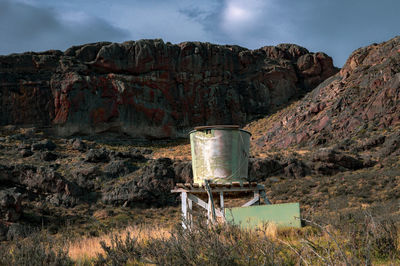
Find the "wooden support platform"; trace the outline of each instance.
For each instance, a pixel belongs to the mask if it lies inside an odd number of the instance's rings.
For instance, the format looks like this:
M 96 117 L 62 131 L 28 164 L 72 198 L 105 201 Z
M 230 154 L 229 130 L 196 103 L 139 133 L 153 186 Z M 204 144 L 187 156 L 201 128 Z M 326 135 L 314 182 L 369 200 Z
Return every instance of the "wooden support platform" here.
M 260 185 L 254 182 L 248 183 L 250 182 L 243 182 L 245 183 L 241 184 L 238 182 L 234 182 L 231 184 L 209 184 L 212 189 L 212 192 L 243 192 L 250 191 L 265 190 L 264 186 Z M 183 183 L 177 183 L 176 186 L 171 192 L 174 193 L 188 192 L 193 193 L 207 193 L 205 189 L 205 185 L 201 186 L 199 184 Z
M 245 182 L 241 183 L 237 182 L 232 182 L 232 184 L 215 184 L 207 182 L 201 186 L 198 184 L 184 183 L 177 183 L 175 188 L 170 192 L 175 193 L 181 193 L 182 212 L 182 216 L 184 220 L 182 224 L 185 228 L 191 225 L 193 220 L 192 213 L 193 202 L 207 211 L 208 221 L 214 223 L 219 218 L 225 222 L 224 201 L 224 193 L 247 192 L 253 192 L 253 198 L 241 206 L 244 207 L 261 204 L 261 198 L 265 204 L 271 204 L 271 203 L 266 196 L 265 187 L 254 182 Z M 195 195 L 205 193 L 209 196 L 207 202 L 206 202 Z M 213 194 L 217 193 L 219 194 L 219 207 L 215 205 Z

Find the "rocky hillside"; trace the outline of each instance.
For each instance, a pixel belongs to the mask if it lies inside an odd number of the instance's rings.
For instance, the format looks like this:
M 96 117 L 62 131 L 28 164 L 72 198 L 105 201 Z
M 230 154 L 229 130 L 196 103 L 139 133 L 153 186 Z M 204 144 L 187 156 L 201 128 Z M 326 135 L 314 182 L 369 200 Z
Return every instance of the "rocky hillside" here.
M 302 206 L 323 206 L 324 210 L 335 212 L 339 209 L 349 209 L 371 207 L 378 209 L 385 209 L 396 205 L 400 194 L 400 36 L 386 42 L 361 48 L 353 52 L 340 72 L 324 81 L 301 100 L 293 102 L 290 106 L 262 119 L 250 123 L 245 128 L 253 133 L 251 150 L 256 158 L 255 169 L 263 169 L 261 176 L 254 175 L 260 181 L 265 180 L 267 185 L 271 187 L 271 197 L 281 200 L 301 201 Z M 397 210 L 387 211 L 386 215 L 399 215 Z M 280 179 L 273 179 L 276 174 Z M 276 161 L 280 162 L 277 166 Z
M 41 53 L 29 53 L 0 56 L 0 125 L 16 125 L 52 128 L 58 135 L 93 134 L 105 132 L 115 132 L 137 138 L 172 138 L 181 136 L 194 126 L 210 124 L 244 124 L 284 105 L 291 99 L 303 95 L 324 80 L 337 72 L 330 57 L 323 53 L 312 53 L 305 49 L 296 45 L 282 44 L 275 47 L 267 46 L 254 51 L 236 46 L 221 46 L 208 43 L 188 42 L 175 45 L 158 40 L 141 40 L 122 43 L 96 43 L 73 47 L 65 51 L 49 51 Z
M 331 59 L 322 53 L 313 54 L 296 45 L 281 45 L 252 51 L 234 46 L 219 46 L 201 43 L 165 44 L 160 41 L 142 41 L 119 44 L 100 43 L 71 48 L 64 53 L 57 51 L 36 54 L 32 53 L 0 57 L 1 75 L 1 125 L 13 124 L 17 126 L 0 126 L 0 241 L 23 235 L 25 228 L 45 226 L 54 231 L 73 225 L 87 233 L 95 226 L 99 230 L 110 228 L 117 221 L 139 222 L 155 213 L 156 220 L 179 220 L 177 196 L 170 193 L 175 183 L 192 181 L 189 141 L 166 142 L 161 140 L 142 142 L 128 138 L 105 138 L 102 133 L 94 136 L 62 137 L 50 134 L 40 126 L 48 126 L 64 134 L 88 134 L 112 131 L 138 137 L 176 137 L 193 125 L 211 123 L 244 123 L 266 113 L 272 113 L 245 126 L 252 134 L 249 180 L 267 185 L 267 195 L 273 203 L 300 202 L 303 214 L 318 214 L 324 217 L 347 211 L 343 221 L 350 223 L 355 210 L 375 209 L 400 221 L 398 202 L 400 195 L 400 36 L 388 41 L 356 50 L 339 73 L 335 74 Z M 324 78 L 328 78 L 301 99 L 297 98 Z M 37 125 L 29 128 L 17 125 Z
M 270 117 L 258 121 L 250 125 L 248 129 L 253 131 L 258 146 L 263 149 L 280 148 L 286 148 L 292 146 L 303 146 L 307 147 L 326 146 L 338 144 L 347 149 L 351 148 L 365 150 L 386 144 L 387 148 L 396 150 L 398 140 L 394 140 L 398 134 L 397 128 L 400 122 L 400 36 L 385 42 L 358 49 L 351 54 L 341 71 L 323 82 L 303 99 Z M 387 150 L 389 154 L 394 151 Z

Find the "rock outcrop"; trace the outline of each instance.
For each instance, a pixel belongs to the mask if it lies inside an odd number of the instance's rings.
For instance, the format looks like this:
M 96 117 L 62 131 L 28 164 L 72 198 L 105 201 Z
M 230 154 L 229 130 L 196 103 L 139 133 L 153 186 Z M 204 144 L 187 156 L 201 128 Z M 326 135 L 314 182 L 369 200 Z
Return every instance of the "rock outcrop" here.
M 179 177 L 176 176 L 173 166 L 173 162 L 168 158 L 160 158 L 151 162 L 140 170 L 140 174 L 136 174 L 135 177 L 127 182 L 118 183 L 111 186 L 107 186 L 102 193 L 102 202 L 115 205 L 124 205 L 126 206 L 133 203 L 147 205 L 163 206 L 176 203 L 176 199 L 177 195 L 170 193 L 171 190 L 177 182 L 181 181 Z
M 300 101 L 283 110 L 269 120 L 261 121 L 256 127 L 263 128 L 263 132 L 256 137 L 255 143 L 264 149 L 275 148 L 285 148 L 295 145 L 308 145 L 313 146 L 337 144 L 343 149 L 347 149 L 351 146 L 363 150 L 375 147 L 387 142 L 386 146 L 397 146 L 389 143 L 389 138 L 385 141 L 385 131 L 391 130 L 396 131 L 396 127 L 400 121 L 400 36 L 380 44 L 374 44 L 357 50 L 353 52 L 340 72 L 326 80 Z M 397 139 L 395 135 L 390 139 Z M 388 154 L 394 152 L 389 149 Z M 357 141 L 361 142 L 358 146 Z
M 5 190 L 0 190 L 0 220 L 4 219 L 6 221 L 10 222 L 14 222 L 18 220 L 20 218 L 21 214 L 21 194 L 17 192 L 15 186 L 14 188 L 4 189 Z M 1 232 L 0 234 L 0 239 L 1 237 Z
M 187 42 L 175 45 L 158 40 L 141 40 L 122 43 L 96 43 L 73 47 L 65 51 L 49 51 L 41 53 L 29 53 L 0 56 L 0 125 L 31 125 L 49 127 L 61 135 L 84 134 L 95 134 L 103 132 L 114 132 L 140 138 L 173 138 L 181 136 L 194 126 L 210 124 L 243 124 L 259 116 L 264 115 L 312 89 L 321 82 L 337 72 L 330 57 L 323 53 L 310 53 L 307 49 L 291 44 L 282 44 L 275 47 L 268 46 L 255 50 L 250 50 L 237 46 L 223 46 L 197 42 Z

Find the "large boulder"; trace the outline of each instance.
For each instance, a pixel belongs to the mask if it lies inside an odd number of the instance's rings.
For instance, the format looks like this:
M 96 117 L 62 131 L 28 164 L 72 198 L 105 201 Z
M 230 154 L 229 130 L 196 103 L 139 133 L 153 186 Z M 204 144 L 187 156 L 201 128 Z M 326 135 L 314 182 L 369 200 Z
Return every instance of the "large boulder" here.
M 77 150 L 83 152 L 87 150 L 87 146 L 85 142 L 84 143 L 81 139 L 77 138 L 79 139 L 72 139 L 74 140 L 70 141 L 71 147 L 72 149 Z
M 314 163 L 314 167 L 317 172 L 321 174 L 325 174 L 329 175 L 334 174 L 341 171 L 352 170 L 357 170 L 362 168 L 366 166 L 363 160 L 343 153 L 331 148 L 323 148 L 316 151 L 313 155 L 312 160 Z
M 300 178 L 305 176 L 311 172 L 311 168 L 302 161 L 294 156 L 289 155 L 285 157 L 279 157 L 255 158 L 249 158 L 249 175 L 248 179 L 252 182 L 263 182 L 268 178 L 272 176 L 284 176 L 288 178 Z
M 192 165 L 191 161 L 174 161 L 173 166 L 177 182 L 186 183 L 192 183 L 193 181 L 193 176 Z
M 395 132 L 384 139 L 384 141 L 382 149 L 380 151 L 380 156 L 384 158 L 388 156 L 393 154 L 398 155 L 400 154 L 400 132 Z
M 115 160 L 124 159 L 130 159 L 135 162 L 144 162 L 147 160 L 145 156 L 145 151 L 142 151 L 136 148 L 132 148 L 127 151 L 121 151 L 115 152 L 112 154 L 111 155 Z
M 21 205 L 21 193 L 17 192 L 17 188 L 8 188 L 10 189 L 6 189 L 0 190 L 0 219 L 2 219 L 9 222 L 13 222 L 17 221 L 20 217 L 22 212 Z
M 47 162 L 51 161 L 55 161 L 58 157 L 58 155 L 56 153 L 48 151 L 45 151 L 40 154 L 40 158 L 44 161 L 48 161 Z
M 283 169 L 283 167 L 281 163 L 276 159 L 270 158 L 250 158 L 249 161 L 249 166 L 248 164 L 249 170 L 248 174 L 249 176 L 249 181 L 254 182 L 260 182 L 264 181 L 269 177 L 273 175 L 281 174 Z
M 50 167 L 41 167 L 37 168 L 33 167 L 31 169 L 21 172 L 20 171 L 19 183 L 24 186 L 28 190 L 32 191 L 36 193 L 48 195 L 47 200 L 53 203 L 58 203 L 55 205 L 73 206 L 80 201 L 78 200 L 85 196 L 85 192 L 83 188 L 79 186 L 76 182 L 69 181 L 54 169 Z M 52 200 L 55 196 L 56 201 Z
M 85 160 L 86 162 L 97 163 L 102 163 L 109 162 L 110 160 L 110 155 L 109 151 L 103 148 L 101 149 L 91 149 L 87 152 L 85 156 Z
M 97 165 L 87 164 L 83 162 L 80 162 L 73 164 L 71 168 L 72 168 L 71 173 L 74 179 L 78 185 L 79 186 L 89 191 L 95 191 L 101 188 L 101 186 L 102 182 L 106 179 L 105 174 L 101 171 L 99 166 Z
M 114 178 L 124 176 L 138 169 L 139 168 L 135 166 L 128 160 L 113 160 L 104 166 L 103 171 L 109 178 Z
M 102 194 L 102 200 L 106 203 L 116 205 L 128 205 L 134 203 L 139 204 L 161 206 L 176 203 L 176 196 L 169 191 L 175 186 L 176 179 L 172 161 L 168 158 L 161 158 L 156 160 L 151 161 L 139 171 L 133 175 L 135 175 L 131 180 L 124 182 L 120 182 L 106 187 Z
M 31 146 L 31 150 L 34 151 L 51 151 L 55 150 L 57 146 L 56 145 L 53 141 L 46 139 L 39 141 L 32 144 Z

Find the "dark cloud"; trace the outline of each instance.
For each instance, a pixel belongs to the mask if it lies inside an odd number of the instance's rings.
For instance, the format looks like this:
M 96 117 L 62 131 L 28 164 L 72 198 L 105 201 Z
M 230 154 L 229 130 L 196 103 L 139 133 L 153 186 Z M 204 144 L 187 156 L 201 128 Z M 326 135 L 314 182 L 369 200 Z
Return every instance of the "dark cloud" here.
M 219 16 L 219 23 L 215 18 L 216 25 L 206 27 L 209 31 L 213 32 L 212 36 L 219 36 L 218 42 L 235 43 L 252 49 L 267 45 L 275 45 L 281 43 L 295 43 L 303 46 L 312 51 L 322 51 L 332 56 L 336 65 L 341 67 L 352 51 L 360 47 L 368 45 L 374 42 L 382 42 L 400 34 L 400 17 L 397 12 L 400 8 L 400 1 L 384 0 L 379 1 L 371 0 L 355 0 L 351 1 L 343 0 L 332 1 L 328 0 L 308 0 L 304 1 L 292 0 L 268 0 L 264 1 L 258 0 L 225 0 L 223 10 Z M 237 16 L 237 19 L 230 17 L 224 19 L 224 15 L 229 8 L 233 10 L 227 13 L 233 17 Z
M 107 40 L 116 41 L 123 41 L 128 35 L 126 31 L 115 27 L 103 20 L 95 17 L 85 17 L 75 21 L 71 20 L 67 21 L 62 19 L 62 16 L 53 9 L 36 7 L 30 4 L 0 0 L 0 33 L 2 40 L 0 44 L 0 54 L 7 54 L 13 52 L 36 51 L 41 51 L 51 49 L 65 49 L 73 45 L 77 44 Z
M 208 12 L 204 11 L 199 8 L 195 8 L 191 7 L 192 8 L 188 8 L 180 9 L 179 12 L 194 20 L 202 22 L 204 22 L 204 17 L 208 17 L 209 16 Z
M 200 24 L 205 32 L 207 33 L 208 41 L 209 42 L 220 44 L 225 44 L 227 43 L 232 44 L 232 40 L 229 35 L 224 32 L 220 29 L 220 25 L 222 21 L 221 14 L 223 12 L 224 6 L 223 1 L 215 1 L 213 7 L 205 9 L 200 7 L 187 7 L 179 10 L 180 13 L 185 16 L 189 19 L 194 21 Z
M 335 65 L 341 67 L 353 50 L 370 44 L 374 42 L 382 42 L 400 34 L 400 17 L 397 13 L 400 8 L 400 1 L 384 0 L 379 1 L 371 0 L 355 0 L 351 1 L 343 0 L 307 0 L 303 1 L 293 0 L 226 0 L 221 2 L 219 8 L 205 16 L 201 10 L 192 9 L 181 11 L 186 15 L 201 22 L 211 41 L 218 43 L 225 43 L 236 44 L 253 49 L 268 45 L 275 45 L 281 43 L 295 43 L 301 45 L 314 52 L 322 51 L 333 57 Z
M 295 43 L 301 45 L 314 52 L 322 51 L 333 57 L 335 65 L 342 66 L 352 51 L 360 47 L 387 40 L 399 34 L 400 17 L 397 13 L 400 8 L 400 1 L 386 0 L 335 0 L 201 0 L 149 0 L 145 1 L 133 0 L 73 0 L 65 1 L 43 0 L 0 0 L 0 34 L 2 38 L 0 45 L 0 54 L 30 50 L 65 49 L 72 45 L 98 41 L 123 41 L 127 39 L 160 38 L 175 43 L 186 41 L 206 41 L 219 44 L 234 44 L 254 49 L 267 45 L 276 45 L 280 43 Z M 33 4 L 25 4 L 17 1 L 28 1 Z
M 382 0 L 378 1 L 368 0 L 360 0 L 348 1 L 340 0 L 336 1 L 318 0 L 309 0 L 306 5 L 301 1 L 288 0 L 282 2 L 282 9 L 293 10 L 288 15 L 294 18 L 293 28 L 295 33 L 292 40 L 314 51 L 323 51 L 332 56 L 336 65 L 342 66 L 352 51 L 360 47 L 368 45 L 374 42 L 380 42 L 388 40 L 392 38 L 400 33 L 400 16 L 397 14 L 400 9 L 400 1 Z

